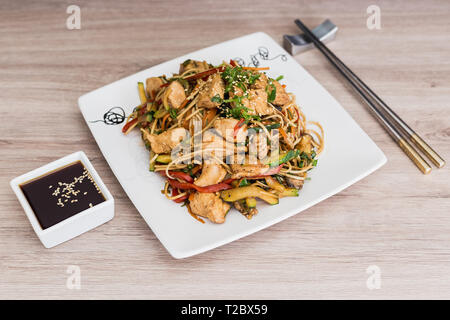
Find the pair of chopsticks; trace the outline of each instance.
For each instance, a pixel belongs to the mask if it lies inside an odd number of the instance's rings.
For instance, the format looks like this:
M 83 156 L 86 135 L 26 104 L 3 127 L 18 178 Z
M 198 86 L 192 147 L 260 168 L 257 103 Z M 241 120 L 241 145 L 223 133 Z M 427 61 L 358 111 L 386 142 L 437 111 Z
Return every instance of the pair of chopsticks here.
M 299 28 L 303 31 L 306 37 L 310 39 L 319 50 L 351 85 L 373 113 L 376 118 L 399 146 L 406 154 L 424 174 L 430 173 L 432 169 L 425 159 L 420 155 L 409 141 L 413 142 L 416 147 L 425 155 L 430 159 L 437 168 L 441 168 L 445 165 L 445 161 L 410 127 L 377 95 L 357 76 L 324 44 L 312 33 L 310 29 L 303 24 L 300 19 L 296 19 L 295 22 Z

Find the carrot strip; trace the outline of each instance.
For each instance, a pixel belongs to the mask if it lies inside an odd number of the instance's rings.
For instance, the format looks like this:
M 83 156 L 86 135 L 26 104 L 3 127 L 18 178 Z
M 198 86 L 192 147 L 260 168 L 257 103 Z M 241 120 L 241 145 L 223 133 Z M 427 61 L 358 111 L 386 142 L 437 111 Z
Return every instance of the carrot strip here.
M 163 117 L 161 127 L 162 130 L 165 130 L 165 123 L 168 118 L 170 115 L 171 114 L 167 114 Z
M 194 176 L 202 167 L 203 166 L 199 165 L 195 167 L 191 170 L 191 171 Z
M 225 68 L 222 65 L 221 67 L 209 69 L 209 70 L 190 76 L 184 79 L 188 81 L 206 77 L 217 72 L 223 72 Z
M 244 67 L 241 69 L 247 70 L 260 71 L 264 70 L 268 70 L 271 68 L 267 67 Z
M 286 133 L 283 128 L 282 129 L 280 126 L 279 131 L 285 140 L 288 141 L 288 138 Z
M 189 101 L 189 99 L 185 99 L 181 105 L 180 105 L 179 109 L 181 109 L 185 107 Z
M 206 222 L 193 213 L 191 209 L 189 204 L 185 205 L 187 206 L 188 211 L 191 216 L 197 220 L 202 223 L 204 223 Z

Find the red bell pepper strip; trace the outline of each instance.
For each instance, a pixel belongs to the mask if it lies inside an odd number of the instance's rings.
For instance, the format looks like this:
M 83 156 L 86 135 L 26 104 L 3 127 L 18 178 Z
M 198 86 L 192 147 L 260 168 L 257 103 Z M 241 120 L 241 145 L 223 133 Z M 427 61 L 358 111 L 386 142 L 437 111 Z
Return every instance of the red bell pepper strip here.
M 137 117 L 134 119 L 125 124 L 123 128 L 122 127 L 122 132 L 124 133 L 133 125 L 138 121 L 139 116 L 141 116 L 145 114 L 146 110 L 147 109 L 143 106 L 146 106 L 147 103 L 139 105 L 136 109 L 137 109 Z
M 202 187 L 196 185 L 191 183 L 185 183 L 172 179 L 169 178 L 168 181 L 172 188 L 176 188 L 184 190 L 193 189 L 194 189 L 199 192 L 204 193 L 212 193 L 216 192 L 233 188 L 231 185 L 223 183 Z
M 134 119 L 125 124 L 123 128 L 122 127 L 122 132 L 125 133 L 127 132 L 129 128 L 137 122 L 139 118 L 138 117 Z
M 173 201 L 177 203 L 179 203 L 183 202 L 188 199 L 188 195 L 187 194 L 183 196 L 174 200 Z
M 244 118 L 241 118 L 237 124 L 236 124 L 234 128 L 233 137 L 236 137 L 237 133 L 242 126 L 245 120 Z
M 186 182 L 193 183 L 194 181 L 194 179 L 188 174 L 184 172 L 180 171 L 170 171 L 169 169 L 169 175 L 178 179 L 182 180 Z M 167 177 L 166 172 L 164 171 L 160 171 L 160 172 L 163 176 Z
M 237 67 L 239 65 L 233 60 L 231 58 L 229 64 L 234 67 Z
M 179 203 L 183 202 L 190 196 L 187 194 L 179 198 L 175 199 L 173 199 L 174 202 Z M 176 196 L 180 193 L 179 192 L 177 188 L 173 188 L 172 192 L 172 196 Z

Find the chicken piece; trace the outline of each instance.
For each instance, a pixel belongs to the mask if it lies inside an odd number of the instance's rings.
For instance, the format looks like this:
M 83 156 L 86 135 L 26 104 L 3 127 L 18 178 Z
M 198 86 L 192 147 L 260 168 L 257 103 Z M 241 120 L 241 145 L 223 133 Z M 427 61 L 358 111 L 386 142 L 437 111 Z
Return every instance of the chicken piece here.
M 232 141 L 228 141 L 224 140 L 217 130 L 213 129 L 209 129 L 203 133 L 202 143 L 203 157 L 206 161 L 214 160 L 211 155 L 221 160 L 225 157 L 227 157 L 227 163 L 229 161 L 233 162 L 234 160 L 230 158 L 233 157 L 237 152 L 243 158 L 248 149 L 244 144 L 236 146 Z M 240 136 L 237 137 L 240 138 Z
M 158 154 L 165 153 L 169 153 L 174 148 L 183 140 L 187 137 L 187 130 L 183 128 L 175 128 L 164 132 L 158 135 L 151 134 L 144 130 L 144 138 L 150 142 L 152 151 Z
M 170 85 L 168 87 L 164 95 L 163 99 L 167 99 L 167 101 L 170 107 L 177 109 L 180 107 L 186 98 L 185 90 L 183 86 L 177 81 L 172 81 Z
M 212 98 L 217 95 L 222 99 L 224 98 L 224 84 L 222 79 L 219 73 L 216 73 L 209 77 L 205 85 L 200 92 L 197 104 L 198 107 L 211 108 L 215 108 L 219 106 L 219 103 L 211 101 L 211 97 Z
M 208 186 L 220 183 L 224 178 L 225 177 L 227 172 L 220 164 L 214 163 L 209 163 L 207 162 L 203 165 L 201 174 L 198 179 L 194 182 L 194 184 L 202 187 Z
M 241 99 L 241 104 L 245 107 L 249 109 L 248 114 L 253 114 L 264 115 L 273 114 L 274 112 L 273 108 L 268 105 L 267 100 L 267 94 L 265 89 L 253 89 L 248 91 L 248 98 Z M 241 88 L 235 87 L 233 91 L 230 92 L 230 97 L 238 96 L 242 96 L 243 92 Z
M 216 157 L 222 160 L 227 151 L 222 152 L 220 151 L 227 148 L 231 148 L 234 146 L 229 146 L 223 145 L 226 143 L 221 136 L 220 136 L 213 130 L 211 129 L 204 132 L 202 138 L 202 143 L 201 147 L 203 151 L 204 149 L 203 156 L 203 160 L 207 160 L 211 159 L 211 155 Z
M 211 68 L 210 67 L 209 64 L 205 61 L 200 61 L 192 60 L 188 59 L 181 64 L 180 65 L 179 73 L 181 74 L 187 71 L 192 69 L 195 70 L 196 73 L 202 72 L 207 70 Z
M 237 136 L 245 135 L 247 128 L 246 130 L 246 125 L 244 124 L 237 130 L 236 135 L 234 134 L 234 130 L 239 121 L 239 120 L 232 118 L 224 118 L 222 119 L 217 119 L 214 123 L 213 127 L 221 134 L 224 139 L 230 142 L 232 142 L 235 140 L 235 136 Z
M 160 90 L 163 83 L 163 81 L 161 78 L 157 77 L 151 77 L 146 79 L 146 89 L 147 93 L 150 98 L 150 99 L 154 100 L 157 94 Z
M 268 82 L 268 79 L 266 75 L 262 73 L 261 72 L 259 78 L 255 81 L 253 85 L 251 85 L 251 89 L 261 89 L 265 90 L 267 86 Z
M 204 193 L 196 192 L 190 202 L 190 207 L 193 213 L 206 218 L 215 223 L 225 223 L 225 217 L 228 212 L 230 208 L 230 205 L 222 200 L 219 196 L 214 193 Z
M 243 96 L 244 92 L 241 88 L 237 87 L 233 87 L 233 88 L 229 93 L 230 98 L 232 98 L 237 95 L 238 96 Z M 240 102 L 244 107 L 249 108 L 249 100 L 246 98 L 242 98 Z M 232 102 L 233 106 L 236 107 L 236 103 Z
M 239 179 L 241 178 L 259 176 L 264 174 L 270 169 L 269 165 L 266 165 L 258 162 L 254 164 L 250 164 L 247 157 L 246 162 L 243 162 L 247 164 L 231 164 L 231 168 L 232 172 L 231 178 L 235 179 Z
M 272 114 L 274 113 L 274 109 L 267 103 L 267 94 L 265 90 L 266 89 L 257 89 L 253 90 L 250 90 L 249 95 L 249 108 L 253 110 L 255 110 L 256 114 L 261 115 L 267 115 Z
M 276 89 L 276 93 L 274 101 L 273 100 L 272 104 L 280 106 L 284 105 L 290 102 L 291 101 L 289 96 L 286 92 L 285 90 L 279 82 L 275 80 L 272 80 L 272 82 Z M 271 87 L 270 84 L 268 89 L 270 93 L 273 89 L 272 86 Z

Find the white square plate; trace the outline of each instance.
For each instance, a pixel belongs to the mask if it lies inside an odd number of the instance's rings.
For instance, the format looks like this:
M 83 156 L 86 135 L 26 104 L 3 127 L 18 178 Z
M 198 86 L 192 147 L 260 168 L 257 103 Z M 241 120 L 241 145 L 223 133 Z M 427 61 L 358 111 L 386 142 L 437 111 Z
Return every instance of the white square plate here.
M 281 47 L 266 34 L 261 32 L 252 34 L 203 49 L 147 69 L 79 97 L 79 105 L 85 119 L 103 154 L 120 183 L 146 222 L 172 256 L 176 258 L 183 258 L 198 254 L 238 239 L 272 225 L 296 214 L 337 193 L 381 167 L 386 161 L 385 155 L 331 95 Z M 168 75 L 178 72 L 179 64 L 189 58 L 206 61 L 216 65 L 231 58 L 247 65 L 255 65 L 269 68 L 268 75 L 274 77 L 284 75 L 282 82 L 287 85 L 287 91 L 295 94 L 299 105 L 308 119 L 318 121 L 323 125 L 325 132 L 325 149 L 319 158 L 318 165 L 310 174 L 311 180 L 306 182 L 298 198 L 283 198 L 278 205 L 272 206 L 259 203 L 259 214 L 249 221 L 235 210 L 230 211 L 224 224 L 218 225 L 210 223 L 201 224 L 189 215 L 186 208 L 168 200 L 160 192 L 163 187 L 163 178 L 148 171 L 149 159 L 148 151 L 144 147 L 137 129 L 125 137 L 121 131 L 123 124 L 115 125 L 105 113 L 114 107 L 122 107 L 127 116 L 140 103 L 137 91 L 137 82 L 142 81 L 151 76 Z M 121 114 L 121 110 L 117 108 L 111 111 Z

